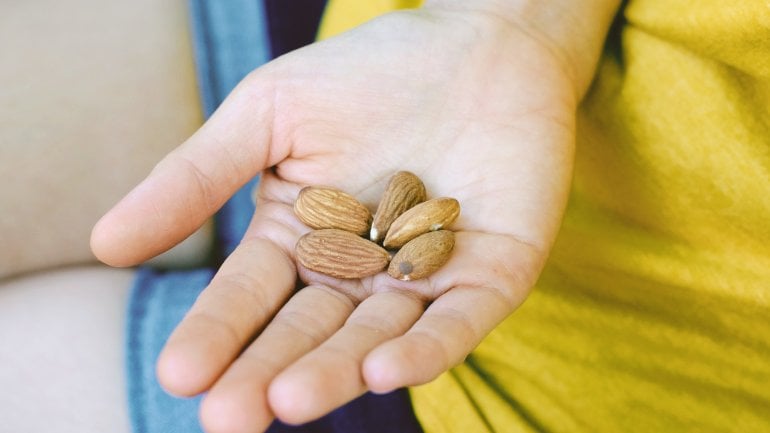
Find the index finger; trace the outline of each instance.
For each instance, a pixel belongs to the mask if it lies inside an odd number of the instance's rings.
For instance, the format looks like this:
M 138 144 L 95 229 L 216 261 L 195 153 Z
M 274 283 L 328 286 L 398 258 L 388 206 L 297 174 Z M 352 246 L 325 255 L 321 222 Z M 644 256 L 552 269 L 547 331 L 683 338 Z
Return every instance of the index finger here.
M 193 395 L 209 388 L 257 332 L 268 321 L 291 294 L 295 287 L 295 269 L 292 261 L 274 242 L 261 238 L 251 238 L 241 243 L 223 264 L 219 271 L 169 338 L 158 360 L 158 378 L 166 390 L 177 395 Z

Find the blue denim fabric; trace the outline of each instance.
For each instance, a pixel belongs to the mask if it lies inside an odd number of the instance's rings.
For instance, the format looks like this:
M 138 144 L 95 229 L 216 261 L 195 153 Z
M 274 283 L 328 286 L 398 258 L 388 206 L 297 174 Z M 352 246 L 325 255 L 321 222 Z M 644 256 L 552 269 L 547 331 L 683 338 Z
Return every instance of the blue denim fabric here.
M 200 291 L 210 281 L 213 271 L 205 269 L 185 272 L 158 273 L 148 268 L 141 269 L 135 282 L 128 309 L 126 360 L 129 412 L 133 433 L 201 433 L 197 416 L 200 398 L 188 399 L 175 398 L 165 393 L 159 386 L 155 377 L 155 361 L 168 336 L 192 304 Z
M 160 351 L 167 338 L 214 274 L 212 268 L 186 271 L 159 272 L 144 267 L 139 272 L 132 291 L 128 310 L 126 350 L 129 413 L 134 433 L 202 433 L 197 416 L 200 398 L 182 399 L 171 397 L 162 390 L 156 380 L 154 366 Z M 208 117 L 238 82 L 253 69 L 271 59 L 263 2 L 256 0 L 221 0 L 217 1 L 189 0 L 189 7 L 198 79 L 204 114 Z M 247 227 L 254 209 L 249 194 L 256 180 L 252 180 L 232 197 L 215 217 L 218 245 L 221 255 L 226 256 L 235 248 Z
M 264 5 L 260 0 L 220 0 L 216 1 L 196 0 L 189 0 L 190 15 L 198 79 L 204 114 L 208 118 L 239 81 L 255 68 L 269 61 L 271 57 L 271 48 Z M 221 251 L 224 256 L 229 255 L 239 242 L 249 223 L 253 210 L 250 194 L 256 179 L 242 188 L 218 213 L 215 218 Z

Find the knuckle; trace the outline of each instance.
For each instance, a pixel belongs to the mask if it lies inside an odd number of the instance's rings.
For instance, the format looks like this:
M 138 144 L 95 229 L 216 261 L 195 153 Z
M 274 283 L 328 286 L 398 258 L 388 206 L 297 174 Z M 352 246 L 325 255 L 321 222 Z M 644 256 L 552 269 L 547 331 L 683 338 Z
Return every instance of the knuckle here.
M 310 343 L 312 347 L 320 346 L 332 332 L 329 328 L 320 318 L 304 311 L 293 310 L 291 311 L 283 311 L 278 314 L 272 323 L 275 326 L 284 327 L 289 333 L 305 337 Z
M 198 311 L 191 314 L 186 320 L 188 321 L 196 321 L 204 325 L 203 327 L 210 330 L 215 333 L 220 334 L 221 340 L 227 343 L 231 346 L 240 344 L 244 338 L 241 332 L 238 331 L 234 324 L 224 318 L 206 311 Z
M 271 305 L 266 292 L 262 289 L 265 285 L 261 278 L 244 272 L 233 272 L 219 276 L 217 283 L 217 295 L 227 298 L 232 306 L 240 306 L 250 311 L 256 311 L 259 317 L 267 317 L 271 311 Z
M 198 196 L 202 202 L 204 207 L 209 210 L 213 210 L 219 207 L 218 196 L 216 193 L 216 182 L 197 162 L 185 157 L 179 157 L 178 161 L 188 173 L 198 193 Z

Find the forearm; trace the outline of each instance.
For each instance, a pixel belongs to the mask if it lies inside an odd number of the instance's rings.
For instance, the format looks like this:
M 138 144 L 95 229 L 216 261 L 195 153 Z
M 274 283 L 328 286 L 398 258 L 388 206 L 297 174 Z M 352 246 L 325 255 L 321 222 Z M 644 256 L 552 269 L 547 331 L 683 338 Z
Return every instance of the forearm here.
M 479 13 L 501 23 L 505 26 L 514 26 L 523 30 L 549 47 L 562 62 L 567 73 L 573 78 L 577 100 L 581 98 L 590 84 L 609 28 L 620 5 L 621 0 L 552 0 L 548 1 L 536 0 L 480 0 L 469 2 L 462 0 L 426 0 L 424 6 L 429 9 L 470 13 Z

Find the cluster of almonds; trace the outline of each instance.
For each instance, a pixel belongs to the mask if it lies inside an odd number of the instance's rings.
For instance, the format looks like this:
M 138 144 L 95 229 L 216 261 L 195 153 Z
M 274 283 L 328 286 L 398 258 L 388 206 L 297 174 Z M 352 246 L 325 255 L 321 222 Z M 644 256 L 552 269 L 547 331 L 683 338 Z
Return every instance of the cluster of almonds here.
M 454 232 L 442 229 L 449 226 L 459 215 L 461 209 L 457 200 L 445 197 L 428 200 L 424 184 L 417 176 L 409 172 L 400 171 L 391 178 L 373 218 L 368 209 L 351 195 L 333 188 L 313 186 L 306 187 L 301 190 L 294 205 L 294 213 L 305 224 L 314 229 L 300 238 L 296 246 L 296 257 L 301 264 L 308 269 L 334 277 L 345 279 L 355 279 L 373 275 L 387 268 L 390 276 L 399 280 L 408 281 L 424 278 L 436 271 L 448 261 L 454 246 Z

